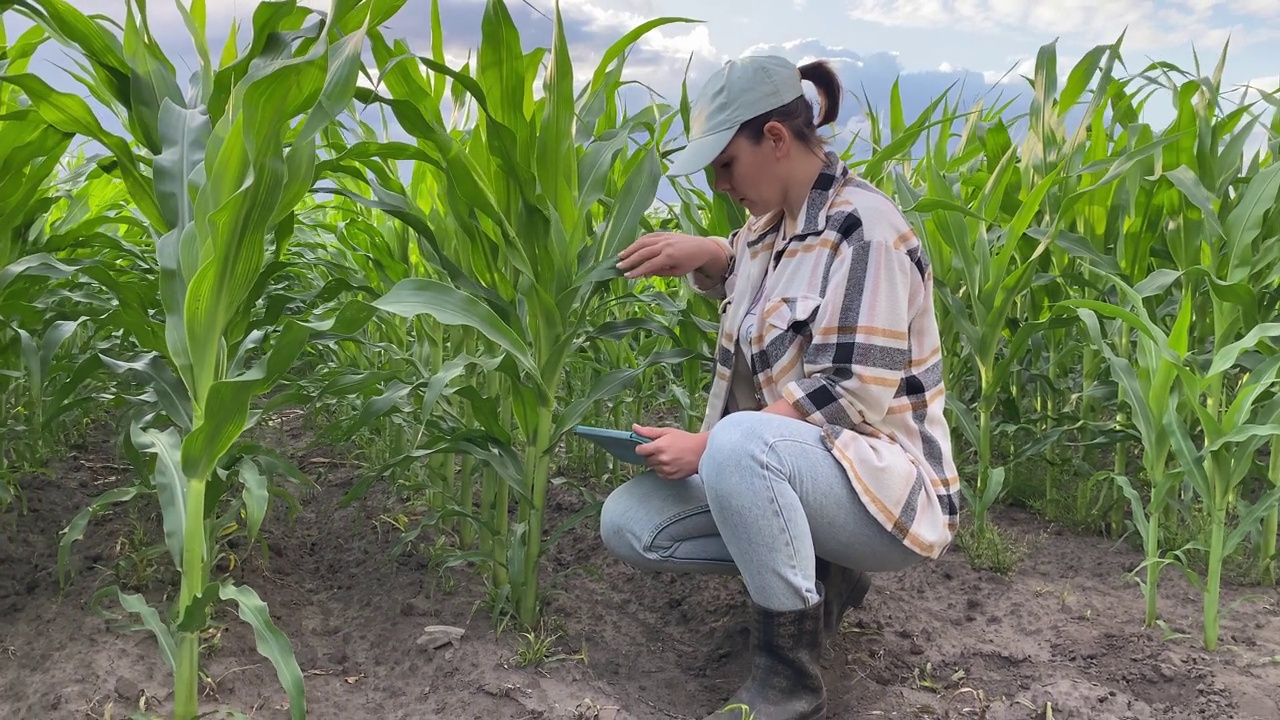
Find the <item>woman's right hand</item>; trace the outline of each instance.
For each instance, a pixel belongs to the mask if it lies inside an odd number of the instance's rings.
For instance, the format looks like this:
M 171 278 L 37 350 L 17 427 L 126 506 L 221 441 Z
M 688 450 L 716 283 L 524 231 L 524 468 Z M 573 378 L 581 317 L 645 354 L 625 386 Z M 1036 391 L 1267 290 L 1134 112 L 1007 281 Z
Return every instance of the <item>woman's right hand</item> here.
M 642 236 L 619 254 L 618 268 L 628 278 L 647 276 L 661 276 L 672 277 L 685 275 L 704 266 L 708 266 L 709 275 L 721 275 L 727 267 L 727 257 L 715 241 L 707 238 L 678 233 L 658 232 Z

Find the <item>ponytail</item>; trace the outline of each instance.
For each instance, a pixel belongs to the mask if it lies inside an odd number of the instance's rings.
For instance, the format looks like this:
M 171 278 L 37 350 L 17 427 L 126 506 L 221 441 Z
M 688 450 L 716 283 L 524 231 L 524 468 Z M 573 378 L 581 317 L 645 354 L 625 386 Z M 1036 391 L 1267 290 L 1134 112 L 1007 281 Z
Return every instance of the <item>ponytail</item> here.
M 838 76 L 827 61 L 817 60 L 798 67 L 801 79 L 812 83 L 818 91 L 820 102 L 820 113 L 814 124 L 819 127 L 835 122 L 839 115 L 840 104 L 841 84 Z

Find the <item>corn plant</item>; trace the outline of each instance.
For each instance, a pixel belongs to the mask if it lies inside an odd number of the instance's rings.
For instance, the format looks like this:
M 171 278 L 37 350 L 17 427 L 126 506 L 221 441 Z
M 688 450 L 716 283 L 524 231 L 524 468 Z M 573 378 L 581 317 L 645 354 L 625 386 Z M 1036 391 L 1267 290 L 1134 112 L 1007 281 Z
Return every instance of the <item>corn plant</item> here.
M 1150 498 L 1145 503 L 1127 475 L 1118 472 L 1114 478 L 1131 504 L 1133 522 L 1142 542 L 1145 557 L 1138 569 L 1146 569 L 1145 582 L 1140 583 L 1146 600 L 1144 622 L 1149 627 L 1158 622 L 1158 576 L 1162 567 L 1170 561 L 1162 559 L 1164 549 L 1161 522 L 1180 475 L 1168 468 L 1172 446 L 1169 422 L 1179 409 L 1176 400 L 1171 401 L 1178 368 L 1186 354 L 1191 312 L 1190 295 L 1183 295 L 1172 330 L 1167 334 L 1147 315 L 1142 296 L 1116 276 L 1111 281 L 1131 300 L 1128 308 L 1091 300 L 1070 300 L 1062 302 L 1061 309 L 1075 308 L 1087 328 L 1089 337 L 1106 358 L 1121 399 L 1130 409 L 1129 414 L 1143 444 L 1143 465 L 1149 485 Z M 1121 332 L 1111 337 L 1126 337 L 1137 332 L 1137 368 L 1128 358 L 1112 350 L 1113 341 L 1103 337 L 1097 314 L 1117 318 L 1123 323 Z M 1130 342 L 1126 338 L 1117 344 L 1127 349 Z
M 1092 343 L 1104 353 L 1143 443 L 1143 463 L 1150 486 L 1146 503 L 1121 471 L 1115 477 L 1128 497 L 1145 552 L 1146 624 L 1157 622 L 1156 583 L 1159 567 L 1182 559 L 1190 549 L 1207 551 L 1203 640 L 1209 650 L 1217 647 L 1219 597 L 1224 559 L 1280 501 L 1280 492 L 1265 492 L 1250 508 L 1237 508 L 1238 492 L 1252 466 L 1252 456 L 1274 431 L 1275 403 L 1267 403 L 1280 363 L 1265 339 L 1280 333 L 1280 325 L 1268 322 L 1256 290 L 1274 276 L 1276 224 L 1274 209 L 1280 189 L 1280 168 L 1274 165 L 1241 180 L 1243 142 L 1258 121 L 1242 122 L 1243 108 L 1215 120 L 1222 62 L 1208 83 L 1200 77 L 1173 84 L 1179 115 L 1163 136 L 1148 141 L 1148 178 L 1141 208 L 1162 219 L 1151 227 L 1172 228 L 1164 239 L 1175 267 L 1146 272 L 1155 235 L 1132 229 L 1123 256 L 1141 281 L 1133 285 L 1099 266 L 1090 268 L 1120 293 L 1123 304 L 1076 298 L 1061 302 L 1062 308 L 1075 308 L 1086 322 Z M 1208 518 L 1209 538 L 1171 550 L 1160 531 L 1179 480 L 1189 485 Z M 1177 307 L 1167 334 L 1153 307 Z M 1120 321 L 1116 330 L 1104 338 L 1094 313 Z M 1139 352 L 1130 359 L 1130 336 L 1137 332 Z M 1237 509 L 1236 527 L 1228 531 L 1227 515 Z M 1176 469 L 1166 468 L 1171 455 L 1179 461 Z M 1243 355 L 1250 358 L 1245 370 L 1238 366 Z
M 41 419 L 29 415 L 39 412 L 38 392 L 44 387 L 41 376 L 28 376 L 30 395 L 23 392 L 24 367 L 40 366 L 41 353 L 34 347 L 31 335 L 21 328 L 21 321 L 38 314 L 33 292 L 20 292 L 8 284 L 33 263 L 15 264 L 38 249 L 32 246 L 33 230 L 55 202 L 49 192 L 50 181 L 56 179 L 59 166 L 75 135 L 44 123 L 24 102 L 21 90 L 13 86 L 0 85 L 0 414 L 6 418 L 5 428 L 0 433 L 0 514 L 20 497 L 15 474 L 43 456 L 40 439 L 44 437 Z M 25 72 L 33 53 L 48 38 L 42 28 L 34 27 L 9 42 L 2 16 L 0 20 L 0 75 Z M 61 342 L 56 332 L 51 338 L 53 346 Z M 18 363 L 4 362 L 12 358 L 19 359 Z
M 412 183 L 407 188 L 394 176 L 366 171 L 367 190 L 332 189 L 337 193 L 391 215 L 414 229 L 435 276 L 402 279 L 376 305 L 407 318 L 429 317 L 446 326 L 476 330 L 464 346 L 449 335 L 454 356 L 480 351 L 503 359 L 492 371 L 469 371 L 466 392 L 477 428 L 447 421 L 434 440 L 401 458 L 401 464 L 432 453 L 467 453 L 483 460 L 488 470 L 481 483 L 479 517 L 495 595 L 507 598 L 521 624 L 533 627 L 539 610 L 537 567 L 543 546 L 546 499 L 552 456 L 562 437 L 601 399 L 619 391 L 651 365 L 685 360 L 691 352 L 677 349 L 640 359 L 634 366 L 605 372 L 588 391 L 562 406 L 560 390 L 568 363 L 600 337 L 599 311 L 620 276 L 614 267 L 617 252 L 644 229 L 642 221 L 655 196 L 661 169 L 657 144 L 674 118 L 654 106 L 628 116 L 616 105 L 625 51 L 648 30 L 680 19 L 664 18 L 647 22 L 618 40 L 606 52 L 590 81 L 575 98 L 571 59 L 558 6 L 551 48 L 526 52 L 505 3 L 493 0 L 486 5 L 474 70 L 447 67 L 438 45 L 432 57 L 414 56 L 402 42 L 390 43 L 371 32 L 371 46 L 379 68 L 378 89 L 363 92 L 362 99 L 387 107 L 417 144 L 411 148 L 383 146 L 413 161 Z M 447 97 L 458 115 L 475 116 L 466 130 L 450 128 L 440 110 Z M 538 68 L 545 55 L 541 97 L 534 99 Z M 433 3 L 434 34 L 439 38 L 439 12 Z
M 976 482 L 964 489 L 975 532 L 984 531 L 987 511 L 1000 495 L 1005 482 L 1005 469 L 992 463 L 993 424 L 999 400 L 1007 396 L 1015 368 L 1024 361 L 1028 345 L 1035 336 L 1062 323 L 1052 318 L 1025 318 L 1013 332 L 1009 328 L 1011 319 L 1031 289 L 1052 248 L 1073 220 L 1071 195 L 1084 153 L 1079 152 L 1088 136 L 1082 132 L 1066 133 L 1062 121 L 1096 73 L 1098 83 L 1106 85 L 1118 56 L 1116 45 L 1098 47 L 1079 61 L 1063 94 L 1058 94 L 1055 46 L 1050 43 L 1038 54 L 1026 135 L 1019 151 L 1003 118 L 982 127 L 980 106 L 968 114 L 954 152 L 947 144 L 956 115 L 944 110 L 941 132 L 914 173 L 921 187 L 914 187 L 905 175 L 896 174 L 896 187 L 936 263 L 945 323 L 960 340 L 964 365 L 976 372 L 977 418 L 963 402 L 950 405 L 958 428 L 977 450 L 978 466 Z M 932 108 L 908 130 L 895 119 L 899 139 L 914 138 L 927 131 Z M 1100 114 L 1105 106 L 1105 93 L 1092 95 L 1085 114 Z M 868 164 L 873 167 L 885 161 L 875 156 Z
M 136 449 L 155 458 L 151 483 L 162 510 L 166 546 L 181 575 L 181 588 L 167 623 L 138 595 L 115 591 L 120 603 L 154 633 L 174 677 L 173 717 L 185 719 L 197 716 L 200 637 L 216 601 L 231 601 L 254 630 L 260 652 L 270 660 L 289 695 L 292 717 L 306 717 L 302 675 L 287 641 L 270 618 L 265 604 L 251 588 L 211 577 L 212 545 L 226 521 L 217 513 L 234 480 L 243 486 L 242 501 L 232 512 L 245 514 L 251 541 L 265 516 L 268 494 L 259 456 L 231 450 L 272 404 L 251 410 L 251 400 L 267 393 L 282 379 L 313 332 L 359 326 L 372 312 L 364 309 L 314 324 L 287 319 L 278 327 L 250 332 L 250 315 L 278 266 L 267 262 L 288 243 L 294 210 L 313 185 L 319 132 L 337 117 L 353 95 L 367 28 L 389 4 L 337 2 L 323 15 L 290 1 L 262 3 L 254 12 L 252 41 L 247 51 L 215 68 L 207 46 L 204 4 L 179 5 L 202 63 L 188 94 L 183 95 L 175 71 L 148 30 L 144 5 L 128 3 L 123 37 L 117 37 L 104 21 L 91 19 L 62 0 L 33 0 L 11 4 L 81 53 L 94 78 L 80 77 L 98 99 L 122 109 L 137 145 L 105 131 L 84 99 L 52 89 L 43 79 L 23 72 L 2 77 L 29 97 L 35 112 L 50 126 L 95 140 L 110 151 L 154 249 L 162 317 L 154 354 L 115 366 L 148 382 L 155 400 L 131 421 L 128 436 Z M 111 489 L 73 520 L 64 535 L 62 558 L 94 513 L 144 492 L 144 485 Z
M 77 411 L 120 411 L 121 449 L 142 477 L 105 493 L 69 523 L 58 551 L 64 576 L 70 550 L 94 516 L 124 502 L 156 500 L 162 511 L 165 550 L 182 576 L 176 599 L 163 613 L 117 587 L 104 591 L 153 632 L 175 676 L 174 716 L 194 716 L 199 634 L 215 604 L 227 601 L 248 620 L 287 691 L 295 718 L 306 711 L 298 665 L 255 592 L 212 571 L 231 534 L 262 542 L 269 500 L 294 500 L 276 478 L 308 481 L 282 454 L 248 435 L 273 410 L 299 404 L 332 421 L 314 442 L 357 441 L 370 469 L 346 497 L 352 501 L 383 476 L 425 510 L 396 549 L 439 531 L 430 551 L 455 543 L 449 563 L 475 561 L 487 574 L 497 620 L 537 625 L 539 560 L 546 546 L 593 508 L 546 528 L 547 489 L 555 473 L 581 471 L 603 480 L 626 470 L 567 433 L 578 421 L 619 426 L 672 409 L 686 428 L 696 426 L 714 338 L 715 305 L 668 279 L 626 284 L 613 269 L 615 252 L 643 231 L 666 229 L 725 236 L 746 218 L 728 198 L 676 180 L 677 205 L 654 203 L 669 138 L 689 123 L 689 97 L 624 107 L 624 57 L 645 32 L 683 18 L 655 18 L 622 35 L 578 88 L 558 7 L 550 47 L 525 48 L 504 2 L 487 0 L 478 51 L 457 67 L 446 63 L 439 2 L 430 7 L 431 51 L 424 57 L 381 30 L 403 0 L 338 0 L 323 13 L 286 0 L 259 3 L 218 54 L 207 44 L 204 0 L 178 5 L 200 62 L 191 80 L 181 80 L 150 34 L 143 2 L 125 3 L 122 24 L 86 14 L 69 0 L 0 0 L 0 9 L 36 22 L 12 42 L 0 27 L 0 407 L 9 422 L 0 445 L 0 507 L 19 499 L 15 475 L 39 467 Z M 1204 588 L 1204 644 L 1215 648 L 1224 566 L 1245 550 L 1259 579 L 1274 583 L 1280 492 L 1278 369 L 1280 115 L 1275 95 L 1231 109 L 1222 88 L 1225 49 L 1215 68 L 1186 71 L 1161 61 L 1121 77 L 1121 38 L 1088 51 L 1060 82 L 1055 44 L 1042 47 L 1028 83 L 1029 111 L 1015 115 L 998 97 L 964 108 L 946 92 L 908 119 L 896 84 L 883 115 L 868 107 L 871 155 L 849 163 L 906 209 L 934 261 L 950 415 L 976 470 L 964 477 L 972 528 L 992 529 L 987 511 L 1001 500 L 1044 497 L 1040 510 L 1139 541 L 1146 624 L 1157 624 L 1159 572 L 1177 565 Z M 57 92 L 26 63 L 44 42 L 71 48 L 81 93 Z M 1071 495 L 1021 465 L 1043 452 L 1073 460 L 1082 478 Z M 1162 129 L 1143 120 L 1152 102 L 1170 102 L 1175 119 Z M 91 101 L 123 122 L 123 134 L 109 133 Z M 357 87 L 365 47 L 377 71 Z M 1242 150 L 1261 131 L 1267 147 L 1250 158 Z

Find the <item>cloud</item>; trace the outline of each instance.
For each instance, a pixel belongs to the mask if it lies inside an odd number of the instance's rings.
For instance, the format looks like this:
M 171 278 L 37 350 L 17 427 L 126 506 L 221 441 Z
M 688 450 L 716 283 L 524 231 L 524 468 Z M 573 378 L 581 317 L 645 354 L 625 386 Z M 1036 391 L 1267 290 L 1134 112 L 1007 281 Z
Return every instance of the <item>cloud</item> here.
M 1280 75 L 1258 78 L 1245 82 L 1235 94 L 1239 95 L 1239 102 L 1246 104 L 1251 103 L 1262 105 L 1259 101 L 1263 100 L 1263 93 L 1275 96 L 1280 90 Z
M 905 70 L 897 52 L 863 53 L 810 38 L 749 47 L 740 54 L 778 54 L 800 63 L 819 58 L 830 60 L 844 86 L 836 141 L 847 141 L 855 134 L 868 135 L 868 105 L 883 119 L 887 114 L 891 89 L 896 80 L 908 123 L 945 92 L 965 110 L 984 97 L 987 106 L 1008 101 L 1014 95 L 1013 112 L 1024 109 L 1031 92 L 1020 76 L 1034 72 L 1034 58 L 1025 58 L 1012 70 L 971 69 L 947 63 L 932 70 Z M 622 101 L 628 108 L 639 108 L 657 98 L 673 104 L 679 100 L 682 80 L 688 80 L 690 94 L 695 94 L 708 75 L 731 57 L 714 47 L 707 23 L 667 25 L 645 34 L 628 54 L 626 78 L 637 82 L 622 90 Z M 658 14 L 652 0 L 559 0 L 577 81 L 587 81 L 606 49 L 627 32 Z M 474 58 L 481 41 L 485 0 L 440 0 L 445 53 L 453 66 Z M 901 0 L 918 22 L 926 22 L 931 12 L 940 17 L 974 15 L 970 8 L 985 9 L 969 22 L 997 23 L 1038 14 L 1009 0 L 970 0 L 959 4 L 944 0 Z M 186 27 L 172 2 L 150 3 L 150 23 L 182 76 L 198 67 Z M 426 55 L 431 49 L 430 0 L 409 0 L 383 28 L 386 38 L 404 40 L 412 51 Z M 530 0 L 507 4 L 525 50 L 551 45 L 553 0 Z M 208 0 L 210 44 L 216 57 L 220 53 L 233 18 L 240 21 L 239 47 L 248 43 L 256 0 Z M 881 0 L 868 0 L 860 4 L 865 12 L 886 14 L 892 6 Z M 330 0 L 306 0 L 309 6 L 327 10 Z M 121 18 L 120 3 L 112 1 L 108 13 Z M 376 123 L 376 109 L 361 113 L 365 119 Z M 1243 0 L 1260 6 L 1280 0 Z M 1069 72 L 1064 56 L 1059 71 Z M 45 48 L 63 54 L 51 44 Z
M 846 127 L 864 121 L 868 111 L 883 117 L 888 113 L 893 84 L 898 83 L 903 112 L 909 122 L 939 96 L 945 94 L 966 109 L 980 99 L 1019 94 L 1021 88 L 1009 87 L 996 82 L 1002 74 L 970 70 L 945 64 L 936 70 L 906 71 L 897 53 L 881 52 L 862 54 L 847 48 L 829 46 L 811 38 L 776 44 L 752 45 L 743 55 L 773 54 L 782 56 L 798 64 L 820 59 L 828 61 L 840 77 L 844 91 L 838 123 Z
M 1280 19 L 1280 0 L 1074 0 L 1068 3 L 1035 3 L 1022 0 L 847 0 L 848 12 L 853 19 L 900 27 L 947 27 L 963 31 L 990 32 L 1025 32 L 1025 28 L 1088 43 L 1110 43 L 1119 36 L 1121 28 L 1126 28 L 1125 47 L 1145 48 L 1164 47 L 1194 43 L 1198 46 L 1220 47 L 1229 37 L 1234 45 L 1255 43 L 1275 38 L 1279 34 L 1274 26 L 1266 27 L 1261 21 Z
M 992 88 L 1001 73 L 988 73 L 947 66 L 931 71 L 905 72 L 896 54 L 883 52 L 863 55 L 847 48 L 826 46 L 816 40 L 809 39 L 780 44 L 753 46 L 742 54 L 773 52 L 799 62 L 818 57 L 832 60 L 847 89 L 840 123 L 862 115 L 861 98 L 865 92 L 875 107 L 886 107 L 890 87 L 900 74 L 905 113 L 918 114 L 933 98 L 954 84 L 967 104 Z M 640 39 L 627 56 L 627 78 L 638 82 L 623 91 L 624 101 L 632 107 L 658 98 L 670 103 L 678 102 L 682 81 L 688 80 L 690 93 L 695 93 L 709 74 L 731 57 L 714 48 L 707 24 L 676 23 L 651 30 Z M 657 13 L 652 0 L 559 0 L 577 81 L 586 82 L 610 44 Z M 445 50 L 451 62 L 458 64 L 475 56 L 481 40 L 485 0 L 441 0 L 440 8 Z M 198 67 L 186 26 L 172 1 L 149 4 L 151 28 L 184 78 Z M 404 40 L 412 51 L 427 55 L 431 48 L 430 0 L 409 0 L 383 27 L 386 38 Z M 258 4 L 253 0 L 208 0 L 209 41 L 215 57 L 220 53 L 233 19 L 240 21 L 239 44 L 243 48 L 250 38 L 252 13 Z M 531 0 L 506 4 L 526 49 L 549 46 L 552 40 L 552 0 Z M 40 51 L 46 61 L 52 59 L 67 68 L 66 51 L 51 43 Z M 123 19 L 123 3 L 110 2 L 106 14 Z M 330 0 L 305 0 L 312 8 L 327 9 Z M 64 90 L 79 87 L 66 76 L 58 83 Z

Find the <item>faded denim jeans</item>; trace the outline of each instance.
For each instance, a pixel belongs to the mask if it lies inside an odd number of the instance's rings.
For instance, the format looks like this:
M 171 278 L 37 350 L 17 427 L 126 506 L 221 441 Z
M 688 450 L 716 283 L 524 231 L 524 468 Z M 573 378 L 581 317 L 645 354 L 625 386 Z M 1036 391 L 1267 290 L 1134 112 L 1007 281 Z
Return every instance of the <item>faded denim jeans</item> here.
M 746 411 L 729 414 L 713 426 L 697 474 L 683 480 L 669 481 L 647 471 L 616 488 L 603 503 L 600 534 L 607 549 L 626 563 L 646 571 L 740 575 L 753 601 L 766 608 L 782 611 L 809 607 L 816 603 L 815 554 L 838 565 L 867 572 L 902 570 L 924 559 L 905 546 L 868 513 L 839 463 L 823 443 L 820 429 L 810 423 L 764 412 Z

